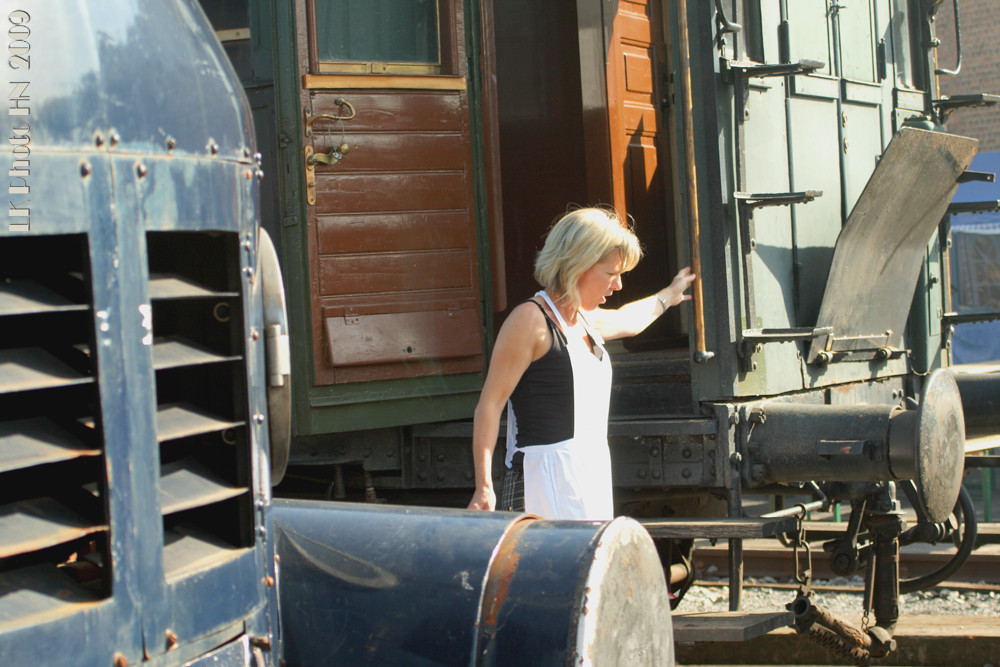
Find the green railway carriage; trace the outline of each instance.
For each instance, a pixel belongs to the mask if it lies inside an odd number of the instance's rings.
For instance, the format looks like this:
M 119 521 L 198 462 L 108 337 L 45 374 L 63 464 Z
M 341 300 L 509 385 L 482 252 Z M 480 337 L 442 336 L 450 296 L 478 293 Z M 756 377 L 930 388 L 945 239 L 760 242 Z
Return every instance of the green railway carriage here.
M 529 268 L 550 221 L 570 204 L 608 204 L 631 217 L 647 256 L 626 279 L 620 303 L 662 287 L 681 265 L 692 264 L 699 276 L 693 303 L 613 351 L 615 374 L 610 431 L 617 509 L 642 518 L 679 570 L 676 586 L 690 580 L 690 537 L 730 539 L 732 607 L 738 606 L 742 537 L 784 531 L 785 511 L 743 524 L 745 491 L 787 496 L 811 492 L 813 510 L 841 500 L 854 508 L 853 537 L 838 545 L 850 572 L 877 554 L 878 625 L 890 634 L 900 526 L 895 485 L 906 489 L 924 527 L 947 525 L 961 485 L 965 423 L 976 419 L 982 404 L 962 400 L 966 378 L 949 373 L 948 204 L 958 182 L 968 178 L 976 141 L 945 133 L 942 121 L 962 105 L 990 103 L 991 96 L 939 97 L 936 43 L 960 37 L 935 33 L 940 0 L 302 0 L 201 1 L 247 89 L 263 154 L 265 220 L 282 256 L 291 340 L 291 471 L 278 492 L 464 505 L 472 486 L 471 419 L 496 329 L 510 307 L 535 291 Z

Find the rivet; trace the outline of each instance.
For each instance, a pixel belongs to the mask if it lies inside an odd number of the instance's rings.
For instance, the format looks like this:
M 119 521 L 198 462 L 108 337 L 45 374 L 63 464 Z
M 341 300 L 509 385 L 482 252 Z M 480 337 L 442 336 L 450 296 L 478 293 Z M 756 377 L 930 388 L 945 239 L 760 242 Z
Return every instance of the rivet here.
M 217 143 L 211 140 L 208 145 L 209 150 L 212 155 L 217 155 L 219 151 L 219 147 Z
M 269 575 L 262 578 L 262 582 L 265 586 L 269 587 L 273 587 L 275 582 L 274 578 Z
M 110 143 L 111 147 L 117 146 L 120 141 L 120 135 L 116 132 L 112 131 L 110 138 Z
M 259 424 L 263 423 L 265 419 L 263 415 L 258 412 L 253 415 L 253 421 L 258 424 Z
M 260 336 L 260 335 L 259 331 L 255 328 L 254 327 L 251 331 L 251 337 L 253 341 L 259 340 Z
M 95 146 L 99 148 L 103 146 L 104 142 L 104 137 L 100 132 L 96 132 L 94 138 Z
M 145 165 L 141 163 L 136 165 L 136 171 L 138 178 L 142 178 L 146 176 L 148 171 Z
M 125 656 L 120 653 L 116 653 L 114 657 L 114 667 L 127 667 L 128 661 Z
M 90 164 L 86 161 L 82 161 L 80 165 L 80 173 L 82 177 L 86 177 L 91 174 L 92 168 Z
M 166 146 L 168 150 L 172 150 L 176 148 L 177 142 L 171 135 L 166 138 Z
M 167 650 L 170 650 L 176 648 L 178 641 L 178 637 L 176 633 L 171 630 L 167 630 L 165 633 Z
M 246 180 L 250 180 L 253 176 L 253 170 L 249 169 L 245 169 L 245 178 Z

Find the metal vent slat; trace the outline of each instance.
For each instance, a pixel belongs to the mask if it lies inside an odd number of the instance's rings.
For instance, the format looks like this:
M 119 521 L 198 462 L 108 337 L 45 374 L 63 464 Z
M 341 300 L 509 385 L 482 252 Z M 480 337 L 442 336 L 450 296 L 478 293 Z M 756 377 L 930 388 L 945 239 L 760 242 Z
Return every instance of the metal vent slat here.
M 44 622 L 50 622 L 61 616 L 81 610 L 81 606 L 97 603 L 100 599 L 54 565 L 48 564 L 39 564 L 12 571 L 0 573 L 0 634 L 19 627 L 26 627 Z
M 100 449 L 87 447 L 83 442 L 53 422 L 45 418 L 33 418 L 6 422 L 0 422 L 0 473 L 83 457 L 100 456 Z
M 82 374 L 40 347 L 0 349 L 0 394 L 32 390 L 62 387 L 92 382 L 92 378 Z
M 153 349 L 154 368 L 157 370 L 230 361 L 242 358 L 235 355 L 220 355 L 192 341 L 178 337 L 155 339 Z
M 197 435 L 221 431 L 243 425 L 243 422 L 224 420 L 206 411 L 186 403 L 172 403 L 158 406 L 157 415 L 157 440 L 161 442 Z
M 35 281 L 27 279 L 0 281 L 0 316 L 20 314 L 29 314 L 50 312 L 85 311 L 90 307 L 85 304 L 75 303 Z
M 238 557 L 249 550 L 245 548 L 236 548 L 213 534 L 190 526 L 182 526 L 165 532 L 163 557 L 165 574 L 168 579 L 180 578 L 195 572 L 215 567 Z
M 161 470 L 161 512 L 165 515 L 230 499 L 247 492 L 246 487 L 233 487 L 212 472 L 209 468 L 192 458 L 186 458 L 163 466 Z
M 182 276 L 169 274 L 151 274 L 149 281 L 150 298 L 155 300 L 170 299 L 204 298 L 208 297 L 217 298 L 234 298 L 240 296 L 237 292 L 213 290 L 190 279 Z
M 0 558 L 26 553 L 65 543 L 88 535 L 108 530 L 106 525 L 94 525 L 67 507 L 50 498 L 36 498 L 0 506 L 0 532 L 4 537 L 4 542 L 0 546 Z

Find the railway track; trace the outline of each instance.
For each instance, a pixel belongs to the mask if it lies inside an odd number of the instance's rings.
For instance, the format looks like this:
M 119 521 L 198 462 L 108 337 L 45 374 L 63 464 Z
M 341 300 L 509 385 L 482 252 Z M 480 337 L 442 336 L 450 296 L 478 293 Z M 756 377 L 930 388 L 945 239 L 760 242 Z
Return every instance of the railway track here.
M 979 524 L 977 546 L 963 567 L 951 579 L 956 582 L 982 582 L 1000 584 L 1000 523 Z M 749 540 L 744 542 L 744 571 L 746 577 L 772 577 L 777 579 L 791 577 L 794 573 L 793 552 L 774 540 Z M 949 542 L 936 545 L 913 545 L 901 549 L 901 573 L 904 578 L 914 577 L 936 569 L 945 563 L 954 553 L 955 549 Z M 697 573 L 724 576 L 728 570 L 727 546 L 724 540 L 713 546 L 706 541 L 695 548 L 695 564 Z M 813 578 L 828 579 L 838 576 L 830 569 L 828 556 L 822 551 L 822 542 L 838 529 L 826 527 L 822 528 L 807 528 L 807 535 L 811 545 Z
M 975 665 L 997 665 L 1000 654 L 1000 613 L 972 616 L 976 611 L 961 602 L 940 600 L 940 612 L 933 611 L 939 602 L 933 599 L 910 614 L 904 609 L 896 629 L 897 650 L 887 658 L 877 661 L 878 665 Z M 697 643 L 677 641 L 677 665 L 828 665 L 852 664 L 849 660 L 798 634 L 792 628 L 785 627 L 737 644 L 722 641 Z M 744 543 L 745 574 L 743 611 L 753 611 L 754 599 L 763 596 L 777 600 L 793 598 L 798 585 L 794 582 L 791 551 L 771 540 L 755 540 Z M 995 595 L 1000 609 L 1000 524 L 980 524 L 981 536 L 968 562 L 949 580 L 932 589 L 932 596 L 948 593 L 958 599 Z M 813 591 L 821 597 L 851 597 L 849 610 L 838 613 L 854 625 L 861 626 L 863 587 L 858 579 L 837 578 L 829 569 L 826 556 L 822 551 L 821 539 L 812 545 Z M 724 543 L 713 546 L 707 543 L 696 548 L 695 563 L 699 578 L 677 611 L 690 616 L 699 594 L 726 586 L 727 549 Z M 904 578 L 919 575 L 942 566 L 955 551 L 946 545 L 934 547 L 908 547 L 902 551 L 901 562 Z M 675 628 L 683 617 L 675 616 Z M 772 589 L 772 596 L 761 589 Z

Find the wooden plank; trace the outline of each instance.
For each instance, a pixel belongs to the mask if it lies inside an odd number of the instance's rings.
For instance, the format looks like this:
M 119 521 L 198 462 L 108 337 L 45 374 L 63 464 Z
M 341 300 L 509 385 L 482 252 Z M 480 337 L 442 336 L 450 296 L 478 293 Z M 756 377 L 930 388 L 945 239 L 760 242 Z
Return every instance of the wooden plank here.
M 481 350 L 478 309 L 461 309 L 369 315 L 347 318 L 326 318 L 325 323 L 331 363 L 335 366 L 344 366 L 476 356 Z
M 793 614 L 787 611 L 771 612 L 756 612 L 737 611 L 733 612 L 709 612 L 686 614 L 673 614 L 672 621 L 675 642 L 741 642 L 766 634 L 776 629 L 790 625 L 793 619 Z
M 422 75 L 418 76 L 396 75 L 349 75 L 327 74 L 304 74 L 302 87 L 308 89 L 418 89 L 452 91 L 464 91 L 467 87 L 466 77 Z
M 470 249 L 420 253 L 378 254 L 347 256 L 325 256 L 320 258 L 320 291 L 322 296 L 341 294 L 359 294 L 456 289 L 470 289 L 475 285 L 472 274 L 474 258 Z
M 381 92 L 377 91 L 341 89 L 330 93 L 316 92 L 311 94 L 311 114 L 328 113 L 334 115 L 342 115 L 347 111 L 335 101 L 341 98 L 351 103 L 355 110 L 355 117 L 345 123 L 351 131 L 460 131 L 465 125 L 466 111 L 465 94 L 460 92 L 431 92 L 388 90 Z M 319 119 L 312 122 L 312 130 L 317 131 L 323 128 L 339 128 L 339 122 L 325 119 Z
M 317 212 L 330 212 L 337 211 L 346 213 L 454 210 L 465 210 L 469 202 L 469 185 L 464 171 L 431 172 L 343 173 L 324 165 L 317 168 Z
M 315 151 L 324 153 L 346 142 L 350 149 L 337 164 L 328 168 L 324 165 L 316 165 L 321 172 L 328 170 L 338 173 L 358 171 L 387 170 L 400 171 L 464 170 L 470 153 L 461 129 L 433 131 L 360 132 L 350 125 L 343 129 L 337 123 L 321 125 L 317 121 L 313 144 Z
M 667 519 L 638 519 L 652 537 L 657 538 L 755 538 L 770 537 L 796 529 L 797 517 L 783 517 L 776 519 L 746 518 L 703 518 Z
M 472 222 L 465 210 L 453 211 L 426 211 L 391 213 L 374 213 L 347 215 L 327 214 L 317 216 L 317 233 L 319 254 L 326 255 L 339 253 L 394 252 L 472 247 L 474 243 Z

